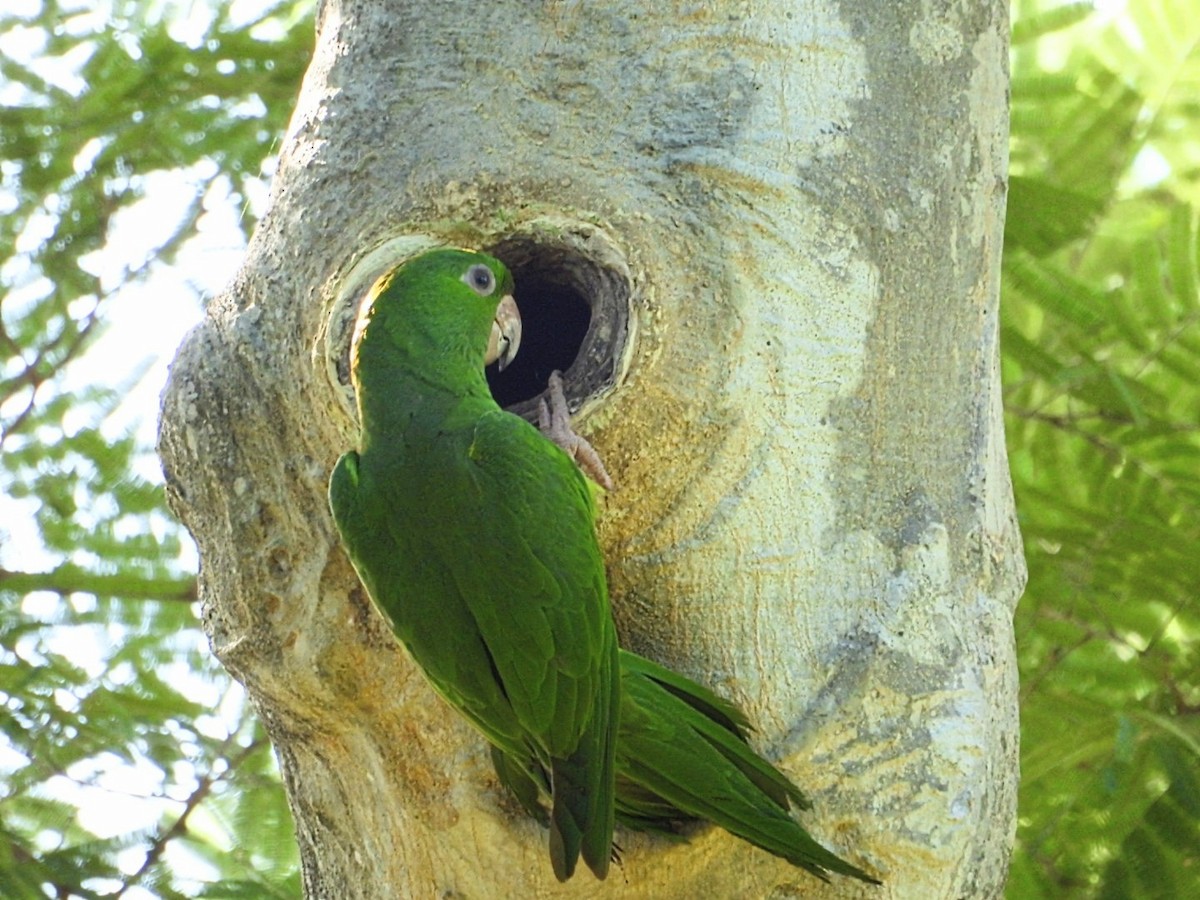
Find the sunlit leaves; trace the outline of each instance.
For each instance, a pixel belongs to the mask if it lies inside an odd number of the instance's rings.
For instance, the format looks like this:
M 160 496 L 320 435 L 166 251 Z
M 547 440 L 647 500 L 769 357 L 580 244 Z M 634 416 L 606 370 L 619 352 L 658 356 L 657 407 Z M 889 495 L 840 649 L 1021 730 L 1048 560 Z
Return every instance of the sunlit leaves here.
M 1005 249 L 1003 343 L 1010 452 L 1031 580 L 1016 620 L 1023 685 L 1023 766 L 1019 842 L 1009 893 L 1014 897 L 1183 897 L 1199 876 L 1200 770 L 1200 569 L 1194 562 L 1200 538 L 1200 302 L 1197 290 L 1200 233 L 1194 139 L 1184 139 L 1179 122 L 1196 123 L 1195 80 L 1200 70 L 1200 25 L 1189 3 L 1149 0 L 1116 17 L 1080 16 L 1077 7 L 1040 16 L 1032 11 L 1014 54 L 1013 187 Z

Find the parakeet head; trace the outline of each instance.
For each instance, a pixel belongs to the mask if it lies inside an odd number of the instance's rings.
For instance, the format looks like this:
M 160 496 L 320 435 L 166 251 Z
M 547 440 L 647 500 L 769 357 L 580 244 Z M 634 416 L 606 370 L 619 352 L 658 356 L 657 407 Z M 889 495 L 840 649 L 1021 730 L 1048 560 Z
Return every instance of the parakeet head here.
M 473 251 L 446 248 L 429 251 L 406 261 L 376 282 L 368 296 L 368 307 L 356 331 L 351 353 L 353 370 L 368 347 L 392 357 L 405 356 L 413 366 L 431 375 L 436 371 L 456 371 L 460 366 L 477 372 L 494 361 L 503 369 L 518 352 L 521 334 L 521 319 L 513 297 L 513 279 L 504 265 L 493 257 Z

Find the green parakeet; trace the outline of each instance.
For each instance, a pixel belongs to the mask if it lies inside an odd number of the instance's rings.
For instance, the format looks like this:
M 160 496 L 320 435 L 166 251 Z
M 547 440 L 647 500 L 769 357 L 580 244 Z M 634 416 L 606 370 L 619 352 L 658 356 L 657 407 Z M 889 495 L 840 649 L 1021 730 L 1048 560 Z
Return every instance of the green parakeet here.
M 442 248 L 413 258 L 377 282 L 351 347 L 351 370 L 362 425 L 359 448 L 340 457 L 329 484 L 334 523 L 372 600 L 439 693 L 472 723 L 491 744 L 497 774 L 530 812 L 549 825 L 552 869 L 561 881 L 571 877 L 580 856 L 599 878 L 608 873 L 615 817 L 632 827 L 667 831 L 686 819 L 703 818 L 823 878 L 829 870 L 873 882 L 873 878 L 818 845 L 789 814 L 790 805 L 807 806 L 800 791 L 745 743 L 746 721 L 739 710 L 688 679 L 617 647 L 601 553 L 595 536 L 593 491 L 571 457 L 524 420 L 497 407 L 484 380 L 484 364 L 505 363 L 516 353 L 520 332 L 511 276 L 500 262 L 480 253 Z
M 614 816 L 614 759 L 619 682 L 616 641 L 600 552 L 593 537 L 592 495 L 572 461 L 527 422 L 498 408 L 483 376 L 485 361 L 509 359 L 519 339 L 511 276 L 496 259 L 463 251 L 439 250 L 417 257 L 380 280 L 350 354 L 361 427 L 360 447 L 340 457 L 330 480 L 330 502 L 337 528 L 369 595 L 438 692 L 480 730 L 493 746 L 547 774 L 551 796 L 550 853 L 556 877 L 569 879 L 580 855 L 598 877 L 609 867 Z

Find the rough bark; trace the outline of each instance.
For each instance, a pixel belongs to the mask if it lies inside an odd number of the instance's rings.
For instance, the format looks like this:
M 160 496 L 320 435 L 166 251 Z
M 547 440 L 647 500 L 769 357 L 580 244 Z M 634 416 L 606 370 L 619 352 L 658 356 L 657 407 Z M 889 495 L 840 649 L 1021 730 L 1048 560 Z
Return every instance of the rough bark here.
M 172 501 L 200 544 L 205 624 L 217 656 L 248 688 L 273 738 L 295 816 L 309 897 L 802 896 L 999 897 L 1014 831 L 1018 732 L 1011 613 L 1024 579 L 1000 422 L 996 310 L 1006 171 L 1006 3 L 820 2 L 635 3 L 330 1 L 320 9 L 318 44 L 284 148 L 269 207 L 237 278 L 181 348 L 164 401 L 161 446 Z M 584 872 L 563 888 L 553 883 L 541 828 L 522 818 L 491 776 L 481 741 L 434 696 L 371 607 L 338 546 L 326 506 L 326 477 L 356 431 L 344 384 L 345 321 L 364 278 L 425 239 L 497 249 L 529 276 L 568 283 L 595 307 L 598 321 L 567 386 L 620 488 L 608 497 L 600 529 L 624 643 L 696 677 L 744 705 L 759 729 L 755 741 L 814 796 L 805 822 L 822 841 L 886 879 L 879 891 L 842 880 L 828 887 L 711 828 L 682 845 L 622 832 L 623 864 L 601 885 Z

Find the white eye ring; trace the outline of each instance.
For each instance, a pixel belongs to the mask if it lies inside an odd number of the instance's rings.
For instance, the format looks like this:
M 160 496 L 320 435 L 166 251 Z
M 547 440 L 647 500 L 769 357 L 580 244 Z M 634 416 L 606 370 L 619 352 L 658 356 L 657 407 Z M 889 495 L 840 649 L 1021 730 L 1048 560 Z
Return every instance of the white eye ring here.
M 489 267 L 483 264 L 473 264 L 460 279 L 480 296 L 487 297 L 495 291 L 496 285 L 495 275 Z

